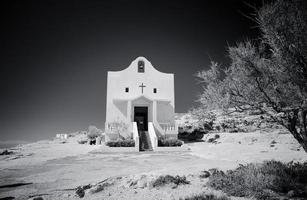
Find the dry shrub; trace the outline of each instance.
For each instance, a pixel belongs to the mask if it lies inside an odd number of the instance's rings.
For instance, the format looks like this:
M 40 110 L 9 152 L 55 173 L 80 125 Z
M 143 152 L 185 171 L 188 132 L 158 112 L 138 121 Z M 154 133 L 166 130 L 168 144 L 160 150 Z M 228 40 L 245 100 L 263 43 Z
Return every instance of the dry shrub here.
M 135 141 L 133 139 L 129 139 L 123 140 L 124 139 L 119 139 L 115 141 L 109 141 L 105 144 L 110 147 L 134 147 L 135 145 Z
M 158 142 L 158 146 L 165 147 L 169 147 L 182 146 L 183 144 L 184 143 L 180 140 L 172 138 L 168 138 L 170 139 L 159 139 Z
M 160 176 L 152 183 L 153 187 L 157 187 L 164 186 L 164 185 L 172 183 L 178 186 L 179 185 L 189 184 L 190 182 L 186 180 L 186 177 L 184 176 L 180 176 L 178 175 L 174 177 L 175 176 L 168 175 L 164 175 L 166 176 Z
M 217 196 L 213 194 L 197 194 L 199 195 L 194 195 L 189 197 L 183 198 L 185 199 L 180 198 L 180 200 L 230 200 L 230 198 L 224 195 L 222 196 Z
M 229 195 L 243 197 L 243 196 L 252 197 L 263 200 L 270 199 L 274 199 L 279 197 L 279 194 L 286 194 L 290 191 L 294 191 L 297 196 L 302 197 L 307 194 L 306 188 L 305 187 L 307 183 L 307 163 L 302 164 L 291 162 L 287 164 L 276 161 L 266 161 L 261 164 L 255 164 L 253 163 L 245 165 L 240 165 L 236 170 L 228 170 L 225 174 L 223 171 L 213 170 L 212 174 L 209 178 L 208 185 L 213 188 L 224 192 Z

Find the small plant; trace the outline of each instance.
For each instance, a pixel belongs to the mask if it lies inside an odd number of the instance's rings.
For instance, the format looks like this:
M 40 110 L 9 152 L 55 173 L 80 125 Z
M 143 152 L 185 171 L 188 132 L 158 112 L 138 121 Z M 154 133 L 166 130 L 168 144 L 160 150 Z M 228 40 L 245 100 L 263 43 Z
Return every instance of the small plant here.
M 220 135 L 216 134 L 215 135 L 213 138 L 210 138 L 206 141 L 209 143 L 217 143 L 217 141 L 216 140 L 220 138 Z
M 213 138 L 209 138 L 207 142 L 210 143 L 214 143 L 215 141 L 215 139 Z
M 112 128 L 111 127 L 111 131 L 113 134 L 117 134 L 119 139 L 127 139 L 132 137 L 132 135 L 130 131 L 129 130 L 129 126 L 126 122 L 120 121 L 115 121 L 109 124 Z
M 208 131 L 206 131 L 202 128 L 198 127 L 186 126 L 185 127 L 181 127 L 181 132 L 179 132 L 178 137 L 180 139 L 190 141 L 195 141 L 200 140 L 202 139 L 204 135 L 208 133 Z
M 171 138 L 169 139 L 159 139 L 158 142 L 158 146 L 165 147 L 169 147 L 182 146 L 183 144 L 184 143 L 180 140 Z
M 108 141 L 106 144 L 107 146 L 112 147 L 134 147 L 135 145 L 135 141 L 132 139 L 127 139 L 125 140 L 119 139 L 115 141 Z
M 210 172 L 205 170 L 204 171 L 203 170 L 199 176 L 201 178 L 208 178 L 210 176 Z
M 153 187 L 160 187 L 165 185 L 168 184 L 172 183 L 176 185 L 176 186 L 180 185 L 189 184 L 190 182 L 186 180 L 186 177 L 184 176 L 180 176 L 178 175 L 174 177 L 175 176 L 168 175 L 164 175 L 166 176 L 160 176 L 152 183 Z
M 180 200 L 230 200 L 230 198 L 224 195 L 223 196 L 219 196 L 219 197 L 213 194 L 197 194 L 199 195 L 194 195 L 189 197 L 183 198 L 185 199 L 180 198 Z
M 88 127 L 88 131 L 87 135 L 88 139 L 93 140 L 102 135 L 101 132 L 101 130 L 100 130 L 94 126 L 93 127 L 92 125 Z

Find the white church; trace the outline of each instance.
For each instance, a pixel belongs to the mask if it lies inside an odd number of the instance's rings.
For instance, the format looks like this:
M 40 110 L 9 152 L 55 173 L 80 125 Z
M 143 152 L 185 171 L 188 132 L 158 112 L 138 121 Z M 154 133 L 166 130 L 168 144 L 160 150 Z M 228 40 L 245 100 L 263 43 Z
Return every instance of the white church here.
M 107 92 L 105 129 L 106 135 L 106 141 L 115 140 L 119 138 L 133 138 L 138 149 L 142 150 L 154 150 L 157 146 L 159 138 L 177 138 L 178 129 L 175 123 L 175 111 L 174 80 L 174 74 L 161 72 L 154 68 L 152 64 L 144 57 L 137 57 L 126 69 L 119 71 L 109 71 L 107 75 Z

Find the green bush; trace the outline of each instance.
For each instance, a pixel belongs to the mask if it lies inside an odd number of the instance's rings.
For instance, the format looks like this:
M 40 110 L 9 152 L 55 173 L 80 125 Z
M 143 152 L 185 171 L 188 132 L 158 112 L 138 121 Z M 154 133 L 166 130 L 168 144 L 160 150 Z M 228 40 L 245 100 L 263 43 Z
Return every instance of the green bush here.
M 101 134 L 97 132 L 89 132 L 88 134 L 87 132 L 87 137 L 90 139 L 95 139 L 100 136 L 101 136 Z
M 135 145 L 135 141 L 132 139 L 128 139 L 124 140 L 121 139 L 114 141 L 109 141 L 105 144 L 108 146 L 111 147 L 134 147 Z
M 186 178 L 187 177 L 183 176 L 182 177 L 177 175 L 177 176 L 166 175 L 164 176 L 160 176 L 152 183 L 153 187 L 158 187 L 163 186 L 167 184 L 173 183 L 178 186 L 179 185 L 189 184 L 190 182 L 186 180 Z
M 178 138 L 184 140 L 191 141 L 195 141 L 200 140 L 202 139 L 204 135 L 208 133 L 208 131 L 206 131 L 202 128 L 194 128 L 190 127 L 192 129 L 189 129 L 189 127 L 185 127 L 186 128 L 180 128 L 182 129 L 181 132 L 178 133 Z
M 183 144 L 183 142 L 182 141 L 177 139 L 170 138 L 168 139 L 159 139 L 158 142 L 158 146 L 163 147 L 169 147 L 182 146 Z
M 200 194 L 196 195 L 192 195 L 194 196 L 183 198 L 185 199 L 180 198 L 180 200 L 230 200 L 230 198 L 224 195 L 225 196 L 222 196 L 218 197 L 212 194 Z
M 214 189 L 221 190 L 227 194 L 233 196 L 237 196 L 241 197 L 245 196 L 250 197 L 254 197 L 261 200 L 274 199 L 278 198 L 279 194 L 286 194 L 290 191 L 294 192 L 296 196 L 302 196 L 307 195 L 307 192 L 305 187 L 307 183 L 307 163 L 301 164 L 293 162 L 286 164 L 276 161 L 267 161 L 261 164 L 254 164 L 240 165 L 236 170 L 229 170 L 225 173 L 215 169 L 211 171 L 211 175 L 207 184 Z

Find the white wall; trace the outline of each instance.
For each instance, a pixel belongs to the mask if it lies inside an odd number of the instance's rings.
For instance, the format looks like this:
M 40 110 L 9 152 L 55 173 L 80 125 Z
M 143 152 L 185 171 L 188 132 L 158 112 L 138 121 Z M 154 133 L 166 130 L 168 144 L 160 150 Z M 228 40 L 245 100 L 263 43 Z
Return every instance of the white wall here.
M 174 109 L 172 105 L 170 103 L 166 102 L 157 102 L 157 121 L 160 123 L 174 123 Z
M 131 63 L 129 67 L 121 71 L 108 71 L 107 90 L 106 119 L 106 122 L 119 121 L 127 121 L 127 103 L 123 102 L 128 99 L 133 100 L 142 96 L 146 97 L 145 103 L 147 99 L 151 100 L 147 103 L 149 107 L 149 113 L 148 120 L 152 121 L 151 116 L 152 118 L 152 104 L 150 101 L 155 100 L 168 100 L 169 102 L 167 108 L 165 110 L 160 106 L 161 111 L 156 113 L 160 116 L 159 119 L 162 120 L 174 120 L 174 114 L 173 116 L 175 106 L 174 101 L 174 74 L 158 72 L 147 59 L 143 57 L 138 57 Z M 145 73 L 138 73 L 138 61 L 140 60 L 144 61 L 145 65 Z M 132 100 L 131 110 L 131 120 L 133 120 L 133 107 L 139 103 L 138 101 L 133 102 Z M 143 90 L 143 95 L 139 86 L 142 84 L 142 83 L 146 86 Z M 127 94 L 125 91 L 126 86 L 129 88 L 129 92 Z M 157 93 L 153 93 L 153 88 L 157 88 Z M 172 114 L 168 113 L 172 110 Z

